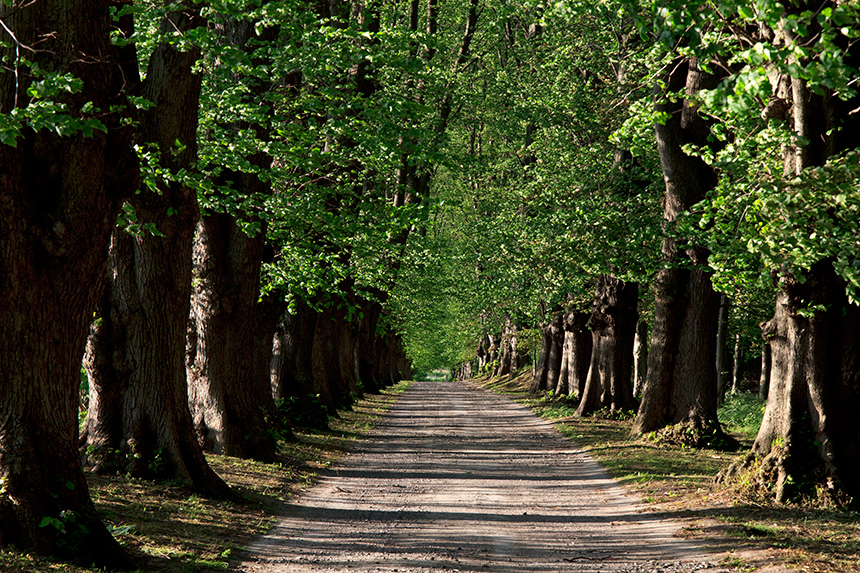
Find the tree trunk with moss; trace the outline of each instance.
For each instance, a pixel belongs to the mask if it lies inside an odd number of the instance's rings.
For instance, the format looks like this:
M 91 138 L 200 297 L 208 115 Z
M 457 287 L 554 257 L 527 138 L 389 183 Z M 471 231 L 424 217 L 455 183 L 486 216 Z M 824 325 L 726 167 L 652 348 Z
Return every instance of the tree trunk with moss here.
M 860 393 L 860 308 L 847 300 L 845 281 L 836 275 L 833 259 L 826 258 L 797 275 L 785 275 L 781 278 L 774 317 L 762 326 L 762 332 L 771 349 L 771 366 L 769 390 L 763 421 L 753 447 L 743 462 L 735 465 L 722 475 L 724 479 L 741 473 L 765 495 L 781 503 L 813 496 L 843 505 L 860 499 Z M 808 169 L 824 165 L 834 154 L 860 147 L 860 119 L 855 112 L 860 104 L 860 96 L 844 101 L 834 95 L 813 93 L 803 79 L 793 78 L 781 96 L 789 100 L 796 144 L 786 147 L 785 166 L 787 176 L 800 176 Z M 820 223 L 836 228 L 841 224 L 829 210 L 822 210 Z M 856 186 L 856 179 L 850 177 L 845 183 Z M 854 46 L 853 61 L 860 59 Z

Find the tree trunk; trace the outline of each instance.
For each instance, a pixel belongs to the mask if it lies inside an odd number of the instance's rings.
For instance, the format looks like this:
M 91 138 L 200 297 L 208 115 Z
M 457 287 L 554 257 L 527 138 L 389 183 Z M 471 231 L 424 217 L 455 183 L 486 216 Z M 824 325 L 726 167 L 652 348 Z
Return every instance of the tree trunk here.
M 569 314 L 566 320 L 569 324 L 569 332 L 572 336 L 571 354 L 568 358 L 568 395 L 583 396 L 591 359 L 593 344 L 593 336 L 588 327 L 589 314 L 582 312 L 574 312 Z
M 586 416 L 604 407 L 612 413 L 634 409 L 635 405 L 632 389 L 632 370 L 633 344 L 638 316 L 638 284 L 625 282 L 610 275 L 601 275 L 597 286 L 594 309 L 589 320 L 593 339 L 593 346 L 590 365 L 581 400 L 576 412 L 576 416 Z
M 498 366 L 496 362 L 499 358 L 500 352 L 499 346 L 501 337 L 496 335 L 489 334 L 488 337 L 490 344 L 488 351 L 488 364 L 491 370 L 488 372 L 492 377 L 496 373 Z
M 560 371 L 555 389 L 555 394 L 560 395 L 568 395 L 571 393 L 569 389 L 570 367 L 570 359 L 573 351 L 574 337 L 573 333 L 567 330 L 567 320 L 564 321 L 565 329 L 563 332 L 562 355 Z
M 265 419 L 275 410 L 268 373 L 255 370 L 255 354 L 256 334 L 262 326 L 261 306 L 259 302 L 260 276 L 265 230 L 250 238 L 245 234 L 230 214 L 213 214 L 202 219 L 198 225 L 194 249 L 194 283 L 187 352 L 188 395 L 197 438 L 205 450 L 220 454 L 269 462 L 275 461 L 276 445 Z M 265 346 L 271 350 L 271 340 Z
M 0 345 L 0 476 L 3 494 L 0 503 L 0 545 L 84 560 L 109 568 L 132 567 L 131 558 L 111 537 L 93 508 L 77 449 L 77 421 L 80 381 L 80 359 L 105 272 L 109 239 L 123 199 L 139 179 L 137 160 L 119 114 L 109 109 L 127 106 L 117 52 L 111 41 L 112 22 L 107 1 L 46 0 L 36 3 L 0 3 L 2 24 L 23 46 L 39 46 L 25 57 L 47 72 L 69 73 L 83 82 L 80 92 L 55 96 L 55 100 L 67 105 L 72 116 L 95 120 L 80 109 L 91 101 L 108 132 L 76 133 L 60 137 L 52 130 L 23 128 L 16 146 L 0 144 L 0 322 L 4 329 Z M 29 71 L 18 76 L 5 66 L 0 72 L 0 114 L 28 104 Z M 3 60 L 14 66 L 15 49 L 0 46 Z
M 730 299 L 724 294 L 720 294 L 720 303 L 718 317 L 716 366 L 717 374 L 717 385 L 718 399 L 719 403 L 723 402 L 727 388 L 729 372 L 728 331 L 728 313 L 730 305 Z
M 647 373 L 648 341 L 647 337 L 648 333 L 648 325 L 642 318 L 637 322 L 634 343 L 633 369 L 634 385 L 633 392 L 635 396 L 641 396 L 642 387 Z
M 783 276 L 780 281 L 774 317 L 761 328 L 771 350 L 771 367 L 768 397 L 763 420 L 752 449 L 744 461 L 729 468 L 723 477 L 741 473 L 749 474 L 747 479 L 765 495 L 784 502 L 808 496 L 828 499 L 839 504 L 857 503 L 860 496 L 860 410 L 860 308 L 847 300 L 845 280 L 837 277 L 831 258 L 814 263 L 802 276 Z M 860 119 L 854 112 L 860 104 L 858 96 L 845 102 L 832 93 L 814 94 L 803 79 L 792 77 L 790 95 L 795 137 L 804 139 L 785 148 L 786 175 L 795 177 L 811 167 L 823 165 L 831 155 L 860 147 Z M 823 213 L 821 223 L 835 224 L 829 213 Z M 857 61 L 856 45 L 851 45 L 850 60 Z M 786 31 L 787 41 L 796 41 L 791 32 Z
M 733 360 L 731 394 L 739 392 L 743 372 L 745 356 L 745 350 L 741 345 L 741 339 L 740 334 L 737 334 L 735 339 Z
M 517 336 L 518 329 L 517 325 L 514 323 L 511 328 L 512 328 L 510 347 L 511 358 L 510 359 L 511 365 L 510 378 L 513 378 L 516 374 L 521 365 L 520 362 L 520 355 L 518 349 L 518 334 Z
M 761 367 L 759 385 L 759 397 L 760 401 L 764 402 L 768 399 L 771 368 L 771 353 L 770 344 L 766 342 L 762 346 L 762 351 Z
M 313 383 L 313 377 L 311 359 L 316 321 L 316 312 L 302 300 L 296 303 L 295 314 L 286 314 L 281 321 L 282 338 L 281 343 L 282 363 L 274 394 L 275 400 L 281 400 L 290 397 L 298 398 L 312 393 Z
M 560 326 L 560 314 L 554 311 L 549 323 L 542 325 L 541 330 L 542 337 L 539 357 L 535 362 L 532 380 L 529 387 L 529 393 L 535 394 L 555 388 L 555 385 L 549 387 L 549 375 L 554 369 L 556 374 L 560 371 L 560 352 L 554 347 L 558 339 L 556 333 Z
M 185 355 L 191 288 L 191 258 L 194 232 L 198 216 L 196 191 L 176 181 L 161 184 L 158 194 L 146 188 L 134 197 L 133 206 L 139 224 L 157 227 L 159 237 L 145 231 L 134 237 L 121 230 L 114 231 L 111 247 L 109 282 L 87 350 L 85 364 L 90 380 L 91 404 L 82 438 L 87 447 L 89 465 L 104 471 L 126 471 L 135 475 L 184 481 L 200 492 L 214 496 L 230 496 L 229 487 L 210 469 L 196 440 L 188 406 Z M 200 85 L 200 75 L 191 73 L 199 51 L 180 52 L 172 45 L 160 44 L 152 54 L 141 94 L 156 105 L 141 116 L 139 132 L 143 142 L 157 144 L 166 167 L 173 171 L 190 168 L 196 161 L 197 113 Z M 199 9 L 191 8 L 167 15 L 161 27 L 164 34 L 200 26 Z
M 495 375 L 500 377 L 509 375 L 512 370 L 512 349 L 511 344 L 514 337 L 513 333 L 514 331 L 510 319 L 508 319 L 503 329 L 500 343 L 501 351 L 499 365 Z
M 662 248 L 664 260 L 673 264 L 658 272 L 655 287 L 655 322 L 652 331 L 648 362 L 648 370 L 641 403 L 630 434 L 636 436 L 675 424 L 683 424 L 691 430 L 694 437 L 688 446 L 719 443 L 725 438 L 717 418 L 716 343 L 719 297 L 713 290 L 707 265 L 708 251 L 695 247 L 679 252 L 675 238 L 665 237 Z M 699 202 L 716 183 L 715 171 L 700 159 L 686 154 L 682 146 L 689 144 L 708 145 L 709 127 L 692 102 L 680 99 L 658 103 L 656 111 L 668 113 L 666 124 L 656 124 L 655 129 L 666 188 L 664 219 L 668 222 L 674 221 L 678 213 Z M 691 95 L 716 84 L 718 78 L 699 72 L 695 61 L 682 61 L 672 68 L 666 89 L 671 93 L 682 89 Z M 691 432 L 678 432 L 685 437 Z
M 561 370 L 563 355 L 564 336 L 563 317 L 563 313 L 559 312 L 553 318 L 549 326 L 550 330 L 550 344 L 549 353 L 546 366 L 547 370 L 546 375 L 546 390 L 552 392 L 556 392 Z
M 361 307 L 363 316 L 359 321 L 356 344 L 357 366 L 359 378 L 365 391 L 376 392 L 382 387 L 375 377 L 375 366 L 377 359 L 377 349 L 378 337 L 376 333 L 378 323 L 382 315 L 382 305 L 375 301 L 365 301 Z
M 338 322 L 334 312 L 330 309 L 317 313 L 311 355 L 311 370 L 313 379 L 312 393 L 319 396 L 320 402 L 328 408 L 333 415 L 338 407 L 344 404 L 345 392 L 340 375 L 340 363 L 339 359 L 336 334 L 342 326 Z
M 723 474 L 723 478 L 753 467 L 755 485 L 778 502 L 822 494 L 840 503 L 860 497 L 860 420 L 856 414 L 860 406 L 860 308 L 847 302 L 844 282 L 836 278 L 829 261 L 816 264 L 802 284 L 786 279 L 782 281 L 774 317 L 761 328 L 771 348 L 772 356 L 770 391 L 763 421 L 752 449 L 746 460 Z M 828 310 L 803 317 L 804 301 L 827 304 Z

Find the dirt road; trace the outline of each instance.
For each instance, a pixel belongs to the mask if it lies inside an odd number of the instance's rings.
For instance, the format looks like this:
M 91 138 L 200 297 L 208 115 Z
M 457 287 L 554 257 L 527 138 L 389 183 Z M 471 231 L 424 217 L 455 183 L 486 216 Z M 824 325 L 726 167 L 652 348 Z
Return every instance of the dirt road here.
M 502 573 L 609 572 L 614 573 L 725 571 L 691 542 L 676 536 L 678 525 L 642 512 L 638 502 L 610 480 L 599 465 L 556 432 L 552 426 L 510 400 L 475 387 L 456 383 L 416 382 L 382 420 L 374 435 L 362 450 L 348 456 L 332 473 L 290 505 L 282 522 L 250 548 L 250 556 L 238 569 L 249 572 L 410 572 L 475 571 Z

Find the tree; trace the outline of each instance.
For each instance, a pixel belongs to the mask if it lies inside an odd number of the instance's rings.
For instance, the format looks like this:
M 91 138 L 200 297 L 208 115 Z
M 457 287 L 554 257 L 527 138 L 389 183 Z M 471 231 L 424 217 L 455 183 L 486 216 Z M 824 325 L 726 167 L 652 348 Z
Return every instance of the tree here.
M 716 283 L 726 290 L 747 286 L 755 274 L 775 277 L 779 288 L 774 316 L 762 329 L 772 351 L 772 376 L 764 420 L 750 455 L 727 474 L 741 472 L 766 495 L 780 501 L 820 495 L 838 503 L 857 496 L 860 486 L 856 437 L 860 432 L 855 416 L 847 413 L 858 406 L 856 333 L 858 272 L 857 221 L 858 125 L 855 110 L 860 102 L 854 83 L 860 59 L 856 47 L 858 8 L 840 2 L 784 4 L 769 2 L 751 7 L 743 3 L 722 4 L 715 11 L 707 2 L 667 27 L 667 37 L 696 39 L 693 53 L 704 61 L 732 61 L 725 80 L 698 96 L 701 112 L 711 118 L 711 136 L 726 146 L 687 148 L 714 168 L 719 178 L 710 197 L 692 210 L 689 228 L 705 229 Z
M 655 315 L 642 402 L 630 434 L 639 435 L 671 425 L 680 424 L 692 430 L 693 442 L 703 444 L 723 435 L 717 416 L 716 342 L 719 298 L 711 285 L 707 249 L 693 245 L 683 247 L 675 237 L 664 238 L 662 251 L 667 267 L 659 271 L 655 283 Z M 709 130 L 707 122 L 700 116 L 696 104 L 686 99 L 667 100 L 667 94 L 685 93 L 692 94 L 716 85 L 717 78 L 701 69 L 697 60 L 677 59 L 669 64 L 665 90 L 655 108 L 662 119 L 654 125 L 666 187 L 664 219 L 668 224 L 674 222 L 679 214 L 704 199 L 707 192 L 716 185 L 716 174 L 702 159 L 685 152 L 685 145 L 706 146 Z
M 273 200 L 271 183 L 273 156 L 265 150 L 271 143 L 275 111 L 272 101 L 276 95 L 291 95 L 290 74 L 275 66 L 281 27 L 262 21 L 269 3 L 265 2 L 240 15 L 221 15 L 216 27 L 220 35 L 218 45 L 207 54 L 208 73 L 204 93 L 203 125 L 200 129 L 205 171 L 214 175 L 212 184 L 226 196 L 205 199 L 208 207 L 198 224 L 194 247 L 193 287 L 187 351 L 188 395 L 196 433 L 205 450 L 221 454 L 270 462 L 276 461 L 276 440 L 269 424 L 276 412 L 268 369 L 277 322 L 286 306 L 269 297 L 265 303 L 261 299 L 261 274 L 265 253 L 272 260 L 274 247 L 266 245 L 266 205 Z
M 588 322 L 593 336 L 593 342 L 590 365 L 576 415 L 583 416 L 605 407 L 612 413 L 630 410 L 635 407 L 632 382 L 633 345 L 637 320 L 638 284 L 623 281 L 609 274 L 600 277 L 596 291 L 594 307 Z
M 128 108 L 118 50 L 111 44 L 111 21 L 108 1 L 42 1 L 0 3 L 0 19 L 4 32 L 0 78 L 0 225 L 2 229 L 0 244 L 0 322 L 5 326 L 0 342 L 0 484 L 0 543 L 116 567 L 130 566 L 129 557 L 110 536 L 95 512 L 81 468 L 76 435 L 80 359 L 106 267 L 108 242 L 122 201 L 137 178 L 137 160 L 131 148 L 129 129 L 121 125 Z
M 188 405 L 185 365 L 185 347 L 191 290 L 191 258 L 194 231 L 199 215 L 196 189 L 187 176 L 197 159 L 197 111 L 202 78 L 192 71 L 201 54 L 198 46 L 188 43 L 186 34 L 202 26 L 199 6 L 190 1 L 161 17 L 157 45 L 149 58 L 145 77 L 142 81 L 135 66 L 126 66 L 126 76 L 137 94 L 152 104 L 140 114 L 137 141 L 154 171 L 146 174 L 147 186 L 128 203 L 140 233 L 132 234 L 117 227 L 111 242 L 109 277 L 87 348 L 85 366 L 90 377 L 91 400 L 82 439 L 87 448 L 90 466 L 102 471 L 128 471 L 135 475 L 178 479 L 212 496 L 229 496 L 229 488 L 209 467 L 194 433 Z M 125 48 L 131 62 L 137 61 L 134 43 Z

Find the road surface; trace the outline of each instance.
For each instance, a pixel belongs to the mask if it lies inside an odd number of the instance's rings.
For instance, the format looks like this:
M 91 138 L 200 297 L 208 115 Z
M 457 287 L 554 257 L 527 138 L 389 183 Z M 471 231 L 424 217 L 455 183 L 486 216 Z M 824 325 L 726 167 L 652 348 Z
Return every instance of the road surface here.
M 703 570 L 714 573 L 728 571 L 692 542 L 678 536 L 679 525 L 644 511 L 638 501 L 609 479 L 604 469 L 547 423 L 507 398 L 467 384 L 451 382 L 415 382 L 380 421 L 372 439 L 350 455 L 316 485 L 288 505 L 282 522 L 249 548 L 247 559 L 236 568 L 249 573 L 372 572 L 413 572 L 474 571 L 500 573 L 604 572 L 609 573 L 671 573 Z

